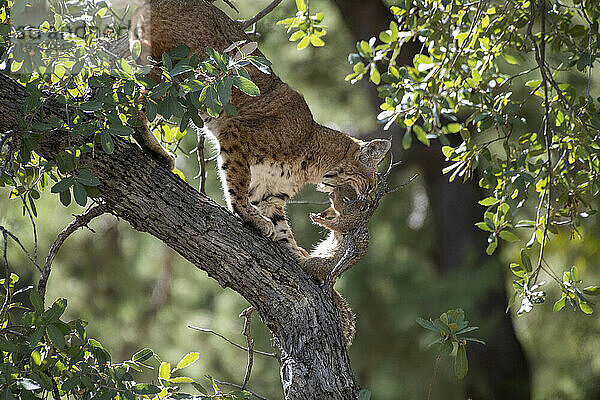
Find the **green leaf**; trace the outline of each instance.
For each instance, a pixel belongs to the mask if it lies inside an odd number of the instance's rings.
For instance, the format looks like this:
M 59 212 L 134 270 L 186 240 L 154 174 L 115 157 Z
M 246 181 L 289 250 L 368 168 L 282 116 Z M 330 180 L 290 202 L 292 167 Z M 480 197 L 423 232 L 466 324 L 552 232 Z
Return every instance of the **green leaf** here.
M 454 365 L 455 374 L 459 380 L 465 377 L 468 371 L 468 362 L 466 353 L 466 349 L 464 345 L 459 345 Z
M 593 313 L 593 310 L 589 304 L 585 301 L 582 301 L 580 298 L 579 302 L 579 306 L 582 312 L 589 315 Z
M 75 182 L 73 188 L 73 195 L 75 199 L 76 203 L 83 207 L 87 204 L 87 193 L 85 189 L 79 182 Z
M 296 41 L 306 36 L 306 34 L 304 31 L 300 30 L 297 30 L 299 31 L 296 31 L 289 37 L 289 41 Z
M 451 123 L 446 126 L 446 127 L 450 133 L 456 133 L 460 131 L 461 129 L 461 124 L 457 123 Z
M 228 104 L 231 99 L 231 93 L 232 89 L 233 81 L 230 77 L 226 76 L 221 80 L 217 83 L 216 90 L 220 101 L 222 105 Z
M 110 134 L 106 131 L 102 131 L 99 136 L 100 136 L 100 139 L 101 145 L 104 151 L 108 154 L 112 154 L 114 150 L 114 143 Z
M 439 329 L 435 327 L 433 323 L 420 317 L 419 316 L 416 320 L 416 321 L 420 326 L 424 328 L 435 332 L 439 332 Z
M 513 56 L 508 54 L 504 54 L 504 57 L 506 61 L 510 64 L 517 65 L 521 63 Z
M 78 169 L 78 174 L 76 178 L 76 181 L 86 186 L 98 186 L 100 183 L 99 179 L 90 172 L 89 170 L 85 169 Z
M 558 301 L 556 301 L 553 307 L 553 311 L 556 312 L 560 311 L 566 304 L 566 296 L 563 295 Z
M 479 204 L 487 207 L 490 206 L 494 205 L 500 202 L 500 200 L 493 197 L 488 197 L 484 199 L 483 199 L 478 202 Z
M 301 39 L 297 46 L 298 51 L 299 50 L 301 50 L 305 48 L 309 45 L 310 41 L 310 40 L 309 36 L 306 36 Z
M 75 181 L 74 177 L 71 176 L 64 179 L 63 179 L 57 183 L 51 188 L 51 192 L 54 193 L 61 193 L 67 190 L 73 185 Z
M 313 46 L 317 47 L 321 47 L 325 45 L 325 43 L 320 37 L 313 35 L 310 36 L 310 41 Z
M 380 40 L 385 43 L 391 43 L 392 41 L 392 36 L 385 31 L 381 31 L 379 35 Z
M 133 59 L 136 60 L 140 57 L 141 53 L 141 44 L 139 41 L 135 41 L 132 46 L 131 50 L 132 56 Z
M 70 391 L 74 389 L 81 383 L 81 377 L 77 375 L 70 378 L 69 377 L 66 381 L 65 380 L 61 386 L 61 390 L 66 392 Z
M 402 141 L 402 145 L 405 150 L 409 149 L 411 147 L 412 141 L 412 137 L 411 133 L 409 129 L 407 129 L 403 137 Z
M 498 245 L 498 241 L 496 237 L 494 237 L 493 241 L 489 243 L 489 244 L 486 249 L 486 254 L 488 255 L 492 255 L 495 251 Z
M 583 293 L 589 295 L 600 295 L 600 287 L 598 286 L 589 286 L 583 289 Z
M 152 350 L 148 348 L 144 348 L 133 355 L 132 360 L 132 361 L 137 362 L 142 362 L 147 360 L 153 356 L 154 354 Z
M 150 91 L 149 96 L 152 98 L 158 98 L 164 95 L 167 91 L 172 85 L 172 82 L 162 82 L 158 84 Z
M 71 195 L 70 190 L 67 190 L 60 192 L 60 201 L 65 207 L 69 205 L 71 202 Z
M 418 125 L 414 125 L 412 128 L 416 136 L 419 141 L 427 146 L 430 146 L 430 142 L 427 136 L 425 131 L 422 127 Z
M 250 96 L 256 96 L 260 95 L 260 91 L 258 87 L 250 80 L 244 77 L 240 76 L 233 76 L 233 85 L 239 89 L 243 92 Z
M 208 394 L 208 391 L 200 384 L 196 382 L 191 382 L 192 386 L 199 392 L 206 395 Z
M 166 362 L 162 362 L 159 368 L 159 378 L 161 378 L 167 380 L 170 378 L 171 370 L 170 364 Z
M 525 85 L 529 87 L 535 87 L 539 86 L 542 82 L 541 80 L 530 80 L 526 82 Z
M 41 315 L 44 311 L 43 302 L 42 298 L 36 290 L 31 290 L 30 293 L 29 297 L 32 304 L 37 314 Z
M 370 79 L 374 84 L 379 85 L 381 81 L 380 73 L 374 64 L 371 64 L 370 71 Z
M 176 76 L 193 70 L 193 67 L 188 64 L 184 62 L 179 62 L 170 72 L 171 77 L 172 76 Z
M 571 277 L 573 280 L 574 281 L 578 281 L 578 270 L 576 266 L 572 266 L 570 270 Z
M 94 100 L 90 101 L 82 102 L 79 107 L 81 111 L 90 112 L 97 111 L 101 109 L 103 104 L 99 101 L 97 100 Z
M 190 352 L 184 357 L 182 359 L 177 365 L 175 369 L 172 371 L 175 371 L 186 367 L 197 361 L 199 357 L 199 353 L 195 352 Z
M 519 241 L 520 239 L 513 233 L 507 230 L 504 230 L 499 233 L 500 238 L 501 238 L 506 241 L 511 242 Z
M 176 47 L 168 53 L 171 58 L 176 59 L 181 59 L 185 58 L 189 55 L 190 51 L 190 48 L 186 45 L 179 45 Z
M 119 124 L 110 124 L 108 128 L 109 132 L 115 135 L 125 137 L 132 135 L 134 132 L 133 128 Z
M 456 332 L 457 335 L 467 333 L 472 331 L 480 329 L 477 327 L 464 327 L 466 328 L 461 329 Z
M 530 259 L 525 249 L 522 249 L 521 252 L 521 258 L 522 264 L 527 272 L 529 273 L 532 272 L 532 264 Z
M 522 278 L 525 276 L 526 272 L 520 264 L 515 263 L 511 263 L 510 266 L 511 272 L 517 276 L 521 278 Z
M 177 378 L 173 378 L 169 379 L 169 382 L 172 383 L 190 383 L 194 382 L 194 380 L 188 377 L 175 377 Z
M 359 391 L 358 400 L 370 400 L 371 396 L 371 391 L 367 389 L 362 389 Z
M 213 86 L 209 86 L 206 91 L 206 95 L 205 102 L 207 109 L 207 111 L 212 117 L 217 118 L 219 115 L 221 110 L 221 106 L 218 100 L 218 96 L 216 91 Z
M 133 387 L 132 390 L 135 394 L 144 395 L 155 395 L 161 392 L 163 390 L 158 387 L 159 386 L 143 383 L 142 384 L 138 384 Z
M 493 232 L 494 230 L 489 227 L 487 223 L 483 222 L 479 222 L 474 225 L 476 226 L 482 230 L 489 232 Z
M 67 305 L 67 300 L 63 298 L 58 298 L 53 304 L 44 314 L 43 317 L 46 322 L 51 323 L 57 321 L 61 317 L 65 310 Z
M 46 331 L 50 340 L 55 347 L 62 350 L 66 347 L 66 344 L 64 335 L 61 331 L 60 329 L 53 325 L 48 325 L 46 329 Z

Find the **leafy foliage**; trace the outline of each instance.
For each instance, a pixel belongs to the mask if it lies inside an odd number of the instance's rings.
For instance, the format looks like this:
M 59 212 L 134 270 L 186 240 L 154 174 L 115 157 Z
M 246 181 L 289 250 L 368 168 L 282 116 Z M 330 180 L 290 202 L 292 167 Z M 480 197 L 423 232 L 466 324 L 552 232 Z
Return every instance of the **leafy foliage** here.
M 523 296 L 523 305 L 544 302 L 544 293 L 531 289 L 538 284 L 539 272 L 543 270 L 566 292 L 568 288 L 545 263 L 544 252 L 549 237 L 568 227 L 572 235 L 581 235 L 580 225 L 596 212 L 594 201 L 600 190 L 600 145 L 597 134 L 600 127 L 600 99 L 592 90 L 592 71 L 598 54 L 600 11 L 597 1 L 575 1 L 571 3 L 513 0 L 507 2 L 485 1 L 416 0 L 403 2 L 390 8 L 395 20 L 375 38 L 357 43 L 357 52 L 348 57 L 354 71 L 345 78 L 354 83 L 366 77 L 377 86 L 382 102 L 378 119 L 388 128 L 395 123 L 406 130 L 402 142 L 405 148 L 411 147 L 413 138 L 428 146 L 433 139 L 440 139 L 443 154 L 450 163 L 443 171 L 451 181 L 460 176 L 464 180 L 479 176 L 479 185 L 491 194 L 479 203 L 486 207 L 483 221 L 476 226 L 489 233 L 487 253 L 494 254 L 501 240 L 521 243 L 526 262 L 511 271 L 516 272 L 515 295 Z M 402 46 L 410 42 L 420 43 L 422 48 L 409 65 L 400 65 L 398 59 Z M 535 204 L 535 219 L 524 217 Z M 528 254 L 537 251 L 537 256 L 532 263 Z M 528 113 L 526 107 L 537 107 L 538 112 Z
M 294 31 L 289 37 L 289 41 L 299 41 L 297 45 L 298 50 L 304 49 L 310 45 L 317 47 L 321 47 L 325 45 L 322 37 L 326 35 L 326 26 L 322 25 L 324 17 L 324 13 L 320 12 L 314 15 L 310 15 L 309 0 L 296 0 L 297 12 L 295 16 L 284 19 L 277 22 L 278 25 L 283 25 L 287 28 L 287 33 Z
M 129 139 L 136 128 L 142 125 L 138 112 L 143 105 L 155 135 L 171 152 L 180 151 L 179 144 L 187 132 L 191 120 L 198 128 L 204 125 L 199 113 L 206 112 L 214 117 L 223 112 L 233 115 L 237 113 L 230 101 L 232 90 L 239 90 L 250 96 L 258 96 L 261 92 L 251 80 L 246 67 L 253 66 L 265 73 L 270 73 L 270 62 L 263 57 L 251 54 L 257 49 L 256 43 L 236 42 L 221 54 L 211 48 L 206 48 L 207 60 L 200 60 L 198 55 L 189 56 L 189 47 L 179 46 L 152 65 L 138 66 L 135 62 L 140 52 L 139 44 L 133 46 L 131 59 L 115 59 L 106 46 L 105 39 L 114 39 L 125 30 L 120 19 L 102 2 L 87 1 L 74 4 L 61 1 L 52 4 L 48 18 L 55 22 L 44 21 L 38 26 L 7 25 L 9 12 L 13 19 L 30 12 L 34 6 L 27 1 L 16 3 L 9 1 L 0 8 L 0 23 L 11 29 L 0 29 L 0 45 L 27 33 L 42 38 L 38 40 L 13 40 L 8 48 L 4 48 L 0 65 L 17 76 L 29 94 L 24 104 L 20 124 L 25 133 L 17 148 L 4 146 L 0 158 L 4 166 L 0 180 L 0 187 L 12 186 L 11 198 L 21 198 L 36 213 L 35 201 L 46 187 L 51 186 L 51 192 L 59 194 L 60 200 L 66 207 L 73 200 L 84 207 L 90 198 L 99 198 L 98 180 L 93 174 L 93 165 L 89 160 L 96 151 L 113 152 L 118 138 Z M 45 160 L 36 152 L 38 139 L 47 131 L 62 131 L 75 144 L 57 154 L 55 160 Z M 67 120 L 52 118 L 44 120 L 44 104 L 49 96 L 57 99 L 67 110 Z M 77 34 L 82 26 L 86 28 L 80 38 Z
M 460 379 L 464 378 L 468 371 L 468 362 L 466 352 L 466 345 L 468 341 L 476 342 L 482 344 L 486 344 L 478 339 L 470 337 L 464 337 L 463 335 L 478 329 L 478 327 L 468 326 L 469 321 L 465 320 L 465 315 L 463 309 L 454 309 L 444 313 L 438 318 L 434 320 L 426 320 L 422 318 L 417 318 L 416 322 L 421 326 L 439 335 L 429 346 L 438 345 L 441 353 L 454 357 L 454 368 L 456 376 Z
M 66 322 L 61 319 L 67 306 L 67 299 L 58 299 L 48 309 L 44 309 L 42 297 L 29 286 L 15 290 L 19 277 L 12 273 L 8 290 L 3 297 L 11 299 L 27 292 L 33 308 L 25 306 L 22 302 L 11 300 L 3 310 L 0 319 L 0 372 L 0 385 L 5 399 L 22 398 L 26 399 L 45 398 L 50 394 L 57 398 L 64 396 L 105 399 L 120 398 L 130 399 L 154 397 L 159 398 L 249 399 L 251 394 L 245 391 L 224 392 L 213 379 L 209 378 L 212 394 L 201 384 L 192 378 L 180 375 L 180 371 L 198 360 L 199 354 L 194 352 L 186 355 L 172 369 L 169 363 L 163 361 L 151 350 L 146 348 L 137 352 L 128 360 L 118 363 L 112 363 L 110 355 L 97 340 L 88 337 L 85 330 L 87 323 L 79 319 Z M 159 363 L 158 376 L 151 383 L 138 382 L 134 376 L 144 369 L 153 369 L 150 364 L 153 360 Z M 182 387 L 193 389 L 195 393 L 187 393 Z M 7 283 L 2 279 L 0 284 Z

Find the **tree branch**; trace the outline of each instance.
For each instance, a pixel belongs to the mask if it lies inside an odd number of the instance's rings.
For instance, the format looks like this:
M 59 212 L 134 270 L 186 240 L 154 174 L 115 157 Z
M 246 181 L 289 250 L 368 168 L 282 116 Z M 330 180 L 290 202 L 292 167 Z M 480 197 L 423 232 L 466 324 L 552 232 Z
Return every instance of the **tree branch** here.
M 217 332 L 212 329 L 198 327 L 192 326 L 187 326 L 191 329 L 206 333 L 210 333 L 222 339 L 236 347 L 247 352 L 249 351 L 249 349 L 239 344 L 234 342 L 225 336 Z M 274 358 L 279 359 L 276 354 L 272 353 L 263 352 L 263 351 L 254 350 L 254 353 L 260 354 L 266 356 Z
M 253 17 L 247 20 L 242 20 L 237 22 L 241 24 L 241 25 L 243 29 L 247 29 L 250 26 L 257 22 L 264 17 L 274 10 L 283 0 L 274 0 L 266 7 L 258 13 Z
M 243 383 L 242 386 L 242 390 L 245 389 L 249 381 L 252 368 L 253 364 L 254 342 L 251 336 L 250 331 L 251 314 L 255 310 L 254 307 L 250 306 L 242 312 L 239 316 L 245 318 L 244 324 L 243 333 L 247 340 L 248 350 L 248 361 Z
M 61 246 L 70 235 L 78 229 L 87 225 L 94 218 L 107 212 L 107 207 L 103 204 L 99 204 L 89 209 L 84 213 L 75 217 L 75 219 L 66 226 L 59 234 L 57 238 L 53 243 L 46 258 L 41 276 L 38 283 L 38 292 L 44 301 L 46 291 L 47 283 L 51 270 L 51 266 L 53 261 Z

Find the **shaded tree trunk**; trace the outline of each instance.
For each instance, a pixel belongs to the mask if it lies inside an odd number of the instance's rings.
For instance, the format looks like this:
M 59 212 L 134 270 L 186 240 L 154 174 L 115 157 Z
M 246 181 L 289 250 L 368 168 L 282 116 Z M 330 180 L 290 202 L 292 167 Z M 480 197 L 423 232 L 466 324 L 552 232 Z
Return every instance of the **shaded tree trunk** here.
M 235 290 L 257 309 L 281 351 L 281 379 L 286 399 L 355 399 L 358 395 L 358 386 L 351 369 L 338 315 L 330 296 L 302 271 L 296 260 L 284 248 L 253 231 L 232 214 L 203 195 L 144 153 L 134 144 L 115 138 L 115 151 L 111 156 L 98 149 L 93 160 L 89 158 L 82 161 L 92 161 L 93 172 L 100 180 L 99 190 L 102 199 L 116 215 L 130 223 L 134 229 L 154 235 L 223 286 Z M 10 132 L 18 139 L 21 131 L 16 116 L 22 113 L 24 100 L 28 95 L 23 87 L 4 74 L 0 74 L 0 132 Z M 58 131 L 47 132 L 40 138 L 38 151 L 44 158 L 52 159 L 67 146 L 67 133 Z M 44 103 L 45 118 L 56 117 L 67 120 L 64 106 L 48 98 Z M 77 137 L 71 136 L 71 143 L 77 146 Z
M 482 252 L 486 244 L 486 234 L 473 225 L 481 219 L 481 211 L 474 206 L 482 196 L 476 180 L 450 183 L 447 176 L 440 174 L 445 162 L 440 149 L 416 145 L 402 157 L 406 162 L 418 166 L 430 200 L 430 212 L 436 228 L 434 261 L 439 272 L 443 275 L 461 267 L 469 254 L 474 254 L 481 265 L 487 256 Z M 485 338 L 487 345 L 482 347 L 472 346 L 469 351 L 470 371 L 466 378 L 466 395 L 475 399 L 508 399 L 525 400 L 530 398 L 529 367 L 522 348 L 515 334 L 510 315 L 505 312 L 507 299 L 501 271 L 497 268 L 489 272 L 498 275 L 499 284 L 489 290 L 484 302 L 480 304 L 480 316 L 494 321 L 493 335 Z M 356 41 L 365 40 L 388 28 L 391 16 L 387 7 L 380 1 L 358 0 L 334 0 Z M 398 64 L 409 64 L 417 53 L 422 52 L 422 43 L 409 41 L 403 48 L 398 59 Z M 370 101 L 375 111 L 381 102 L 374 85 L 370 85 Z M 376 137 L 380 132 L 371 134 Z

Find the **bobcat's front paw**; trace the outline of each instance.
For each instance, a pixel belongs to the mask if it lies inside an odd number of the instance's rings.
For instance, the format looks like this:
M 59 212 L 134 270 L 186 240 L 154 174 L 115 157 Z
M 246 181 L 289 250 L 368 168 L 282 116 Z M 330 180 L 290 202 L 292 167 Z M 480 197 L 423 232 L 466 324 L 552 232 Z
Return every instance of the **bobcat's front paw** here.
M 248 222 L 262 233 L 266 237 L 270 238 L 275 234 L 275 229 L 274 225 L 270 220 L 265 217 L 259 215 L 254 217 L 246 221 Z

